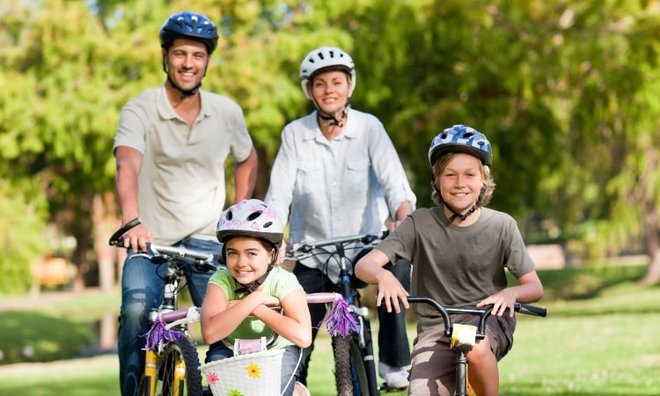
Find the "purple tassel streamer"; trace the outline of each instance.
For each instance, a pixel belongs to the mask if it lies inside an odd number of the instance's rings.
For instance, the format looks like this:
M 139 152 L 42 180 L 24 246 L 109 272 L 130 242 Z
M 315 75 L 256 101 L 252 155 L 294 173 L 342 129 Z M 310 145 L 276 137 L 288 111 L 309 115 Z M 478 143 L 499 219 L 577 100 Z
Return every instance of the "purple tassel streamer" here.
M 164 340 L 170 341 L 174 341 L 180 339 L 183 335 L 180 331 L 176 330 L 170 330 L 166 329 L 167 323 L 159 318 L 154 321 L 149 331 L 142 336 L 147 338 L 145 348 L 151 350 L 155 350 L 158 344 Z
M 343 298 L 338 298 L 333 303 L 327 318 L 326 325 L 328 332 L 333 337 L 339 334 L 344 337 L 353 332 L 357 333 L 359 330 L 359 326 L 355 318 L 350 311 L 348 304 Z

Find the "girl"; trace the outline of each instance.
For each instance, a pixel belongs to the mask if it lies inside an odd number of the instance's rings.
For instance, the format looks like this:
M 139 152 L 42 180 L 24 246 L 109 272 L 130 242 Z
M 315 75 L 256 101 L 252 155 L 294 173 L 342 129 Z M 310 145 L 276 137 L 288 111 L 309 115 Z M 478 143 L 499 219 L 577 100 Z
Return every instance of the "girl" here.
M 356 264 L 356 275 L 364 281 L 378 285 L 377 306 L 384 302 L 388 311 L 400 311 L 399 302 L 408 307 L 406 290 L 384 266 L 401 258 L 411 261 L 414 265 L 412 280 L 412 292 L 417 295 L 430 297 L 447 306 L 474 305 L 478 306 L 493 305 L 493 314 L 488 318 L 485 339 L 477 343 L 467 355 L 470 383 L 478 395 L 497 395 L 499 384 L 497 362 L 511 349 L 515 324 L 512 307 L 516 301 L 527 303 L 538 301 L 542 297 L 543 288 L 514 219 L 505 213 L 485 208 L 492 195 L 495 184 L 491 176 L 492 155 L 490 143 L 484 135 L 470 127 L 457 125 L 446 129 L 434 138 L 429 151 L 429 161 L 433 171 L 433 199 L 437 207 L 415 211 L 378 246 Z M 444 337 L 441 317 L 429 307 L 414 306 L 419 318 L 417 336 L 414 342 L 409 391 L 409 395 L 451 395 L 454 390 L 455 351 L 450 349 L 448 339 Z M 508 287 L 505 267 L 517 278 L 520 285 Z M 452 318 L 458 323 L 471 323 L 476 317 Z
M 228 345 L 233 345 L 235 339 L 257 339 L 270 336 L 273 332 L 279 335 L 269 348 L 285 348 L 282 366 L 282 391 L 284 395 L 305 395 L 306 389 L 298 383 L 294 389 L 292 376 L 297 379 L 302 348 L 309 346 L 311 342 L 311 321 L 305 293 L 294 275 L 275 264 L 283 234 L 283 224 L 274 210 L 259 200 L 252 199 L 243 201 L 230 207 L 222 214 L 217 227 L 217 238 L 223 245 L 223 254 L 227 269 L 220 269 L 211 277 L 202 307 L 201 324 L 203 338 L 210 346 L 207 353 L 206 362 L 232 357 L 234 353 Z M 271 309 L 275 306 L 281 306 L 281 311 Z

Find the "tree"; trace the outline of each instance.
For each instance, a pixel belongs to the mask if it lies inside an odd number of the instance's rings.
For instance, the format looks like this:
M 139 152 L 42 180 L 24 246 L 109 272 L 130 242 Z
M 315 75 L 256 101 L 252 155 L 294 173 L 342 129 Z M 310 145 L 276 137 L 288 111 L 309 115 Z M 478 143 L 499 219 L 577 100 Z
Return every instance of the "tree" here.
M 280 0 L 115 1 L 73 2 L 46 0 L 38 7 L 16 0 L 0 11 L 0 76 L 5 93 L 0 99 L 0 168 L 5 182 L 0 194 L 22 210 L 33 208 L 78 240 L 74 261 L 83 267 L 101 259 L 89 252 L 105 239 L 96 234 L 112 229 L 114 160 L 111 151 L 118 114 L 122 105 L 145 88 L 162 84 L 164 77 L 156 34 L 163 20 L 175 10 L 198 9 L 219 23 L 221 38 L 203 87 L 226 94 L 241 103 L 260 158 L 259 197 L 267 191 L 269 167 L 278 147 L 283 125 L 311 109 L 298 83 L 299 62 L 308 51 L 320 45 L 338 45 L 351 53 L 357 63 L 358 87 L 352 100 L 356 107 L 376 114 L 384 122 L 406 166 L 421 206 L 430 205 L 429 169 L 425 153 L 432 138 L 440 129 L 456 123 L 467 123 L 486 133 L 494 145 L 497 188 L 492 206 L 516 215 L 526 236 L 537 235 L 546 240 L 580 240 L 584 257 L 595 259 L 606 254 L 640 250 L 655 254 L 646 283 L 657 283 L 660 272 L 658 212 L 660 205 L 659 135 L 658 22 L 660 10 L 656 2 L 640 0 L 467 1 L 463 0 L 364 0 L 360 1 Z M 93 224 L 92 209 L 100 206 L 107 226 Z M 9 231 L 0 228 L 0 237 L 6 238 Z

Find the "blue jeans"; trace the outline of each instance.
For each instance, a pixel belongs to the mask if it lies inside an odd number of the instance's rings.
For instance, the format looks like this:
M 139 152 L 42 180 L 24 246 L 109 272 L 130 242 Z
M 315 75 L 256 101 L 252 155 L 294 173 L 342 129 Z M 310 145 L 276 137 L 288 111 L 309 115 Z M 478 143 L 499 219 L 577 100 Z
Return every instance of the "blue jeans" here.
M 137 392 L 139 381 L 144 370 L 144 349 L 146 339 L 142 336 L 149 330 L 149 312 L 158 307 L 162 301 L 164 284 L 163 275 L 167 265 L 155 265 L 147 258 L 135 255 L 131 250 L 124 263 L 122 278 L 122 300 L 119 318 L 118 341 L 118 351 L 120 371 L 120 387 L 122 396 L 134 396 Z M 213 272 L 202 272 L 191 266 L 187 266 L 184 270 L 186 277 L 187 287 L 196 306 L 201 306 L 204 298 L 208 281 Z M 217 241 L 186 238 L 175 245 L 195 250 L 213 253 L 219 256 L 221 251 L 221 246 Z
M 302 349 L 294 345 L 289 345 L 284 348 L 285 351 L 282 359 L 281 378 L 281 396 L 292 396 L 297 378 L 300 370 L 301 362 L 301 357 Z M 232 357 L 234 356 L 233 350 L 228 347 L 221 341 L 212 344 L 207 352 L 205 362 L 208 363 L 214 361 Z

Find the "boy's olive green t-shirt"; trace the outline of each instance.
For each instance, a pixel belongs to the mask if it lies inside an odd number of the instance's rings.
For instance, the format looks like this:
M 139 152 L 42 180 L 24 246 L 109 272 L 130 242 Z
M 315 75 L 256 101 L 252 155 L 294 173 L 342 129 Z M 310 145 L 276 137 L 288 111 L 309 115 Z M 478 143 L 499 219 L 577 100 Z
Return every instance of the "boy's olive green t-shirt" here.
M 399 258 L 410 260 L 413 265 L 412 273 L 411 294 L 430 297 L 447 306 L 473 305 L 487 297 L 507 287 L 506 268 L 517 277 L 535 270 L 533 262 L 527 251 L 515 220 L 508 214 L 483 207 L 478 221 L 467 227 L 459 227 L 450 223 L 442 213 L 442 207 L 417 209 L 384 241 L 376 247 L 387 255 L 391 262 L 395 262 Z M 413 309 L 420 317 L 420 323 L 423 328 L 442 323 L 440 316 L 434 309 L 423 304 L 414 304 Z

